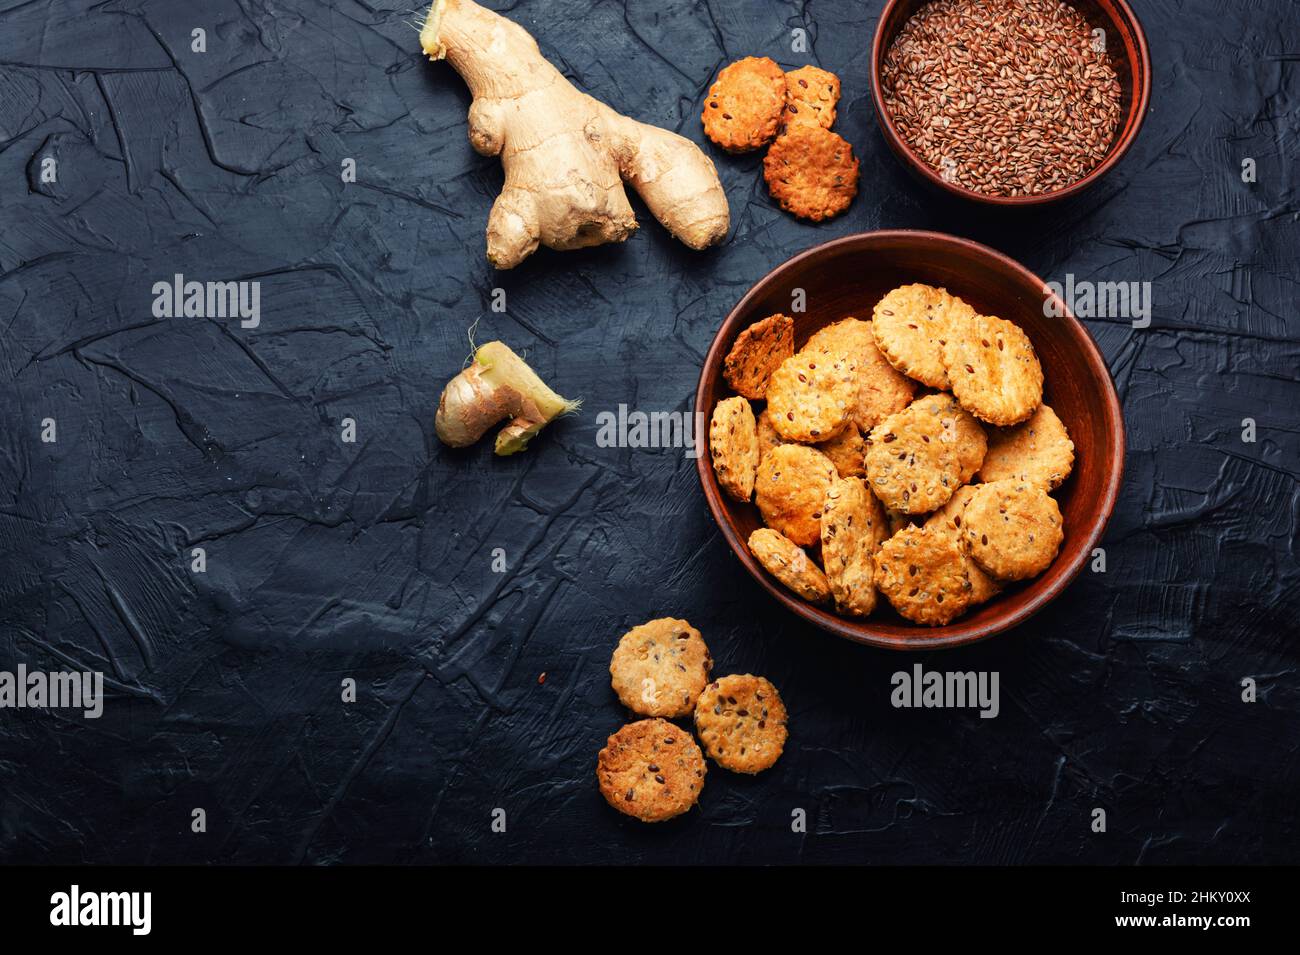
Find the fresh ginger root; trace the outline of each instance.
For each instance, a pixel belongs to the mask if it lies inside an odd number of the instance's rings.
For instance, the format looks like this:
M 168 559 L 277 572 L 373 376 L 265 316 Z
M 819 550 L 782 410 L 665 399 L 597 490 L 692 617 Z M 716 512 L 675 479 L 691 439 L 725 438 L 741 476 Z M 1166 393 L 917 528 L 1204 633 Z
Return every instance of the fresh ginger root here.
M 624 179 L 636 189 L 652 213 L 678 239 L 693 249 L 704 249 L 724 239 L 729 226 L 729 206 L 712 162 L 696 145 L 675 133 L 630 119 L 574 88 L 541 54 L 535 39 L 520 26 L 469 0 L 434 0 L 419 36 L 423 50 L 433 61 L 446 58 L 467 84 L 474 98 L 469 111 L 469 138 L 474 148 L 484 156 L 500 155 L 505 174 L 504 186 L 491 211 L 487 231 L 487 258 L 497 269 L 512 269 L 541 245 L 566 250 L 626 240 L 638 225 L 623 188 Z
M 447 384 L 440 399 L 435 420 L 436 433 L 443 442 L 454 447 L 463 447 L 477 442 L 490 427 L 507 418 L 512 419 L 496 436 L 495 451 L 496 455 L 510 455 L 522 450 L 545 425 L 558 416 L 577 411 L 582 402 L 567 400 L 548 387 L 523 359 L 501 341 L 492 341 L 478 348 L 471 364 Z

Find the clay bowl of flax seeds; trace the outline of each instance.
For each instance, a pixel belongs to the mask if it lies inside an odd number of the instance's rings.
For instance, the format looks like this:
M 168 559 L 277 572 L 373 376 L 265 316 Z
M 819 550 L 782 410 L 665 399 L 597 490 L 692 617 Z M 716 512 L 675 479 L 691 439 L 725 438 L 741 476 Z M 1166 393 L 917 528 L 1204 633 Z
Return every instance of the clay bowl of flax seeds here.
M 1140 23 L 1124 0 L 889 0 L 878 24 L 873 46 L 874 104 L 884 138 L 907 168 L 942 191 L 966 199 L 998 206 L 1026 206 L 1055 201 L 1082 191 L 1115 166 L 1135 140 L 1149 101 L 1151 68 L 1147 44 Z

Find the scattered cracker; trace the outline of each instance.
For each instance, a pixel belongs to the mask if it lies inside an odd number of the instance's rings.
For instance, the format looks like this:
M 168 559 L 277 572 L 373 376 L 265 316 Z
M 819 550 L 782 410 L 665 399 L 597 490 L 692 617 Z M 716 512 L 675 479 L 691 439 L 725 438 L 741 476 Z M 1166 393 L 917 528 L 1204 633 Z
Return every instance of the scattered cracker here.
M 1055 558 L 1063 540 L 1063 521 L 1057 502 L 1040 486 L 1016 480 L 1002 480 L 979 485 L 963 512 L 964 533 L 973 558 L 992 575 L 1002 580 L 1021 580 L 1036 576 L 1047 568 Z
M 874 578 L 874 555 L 879 545 L 888 536 L 888 527 L 883 508 L 861 479 L 843 478 L 828 487 L 821 522 L 821 551 L 825 575 L 838 610 L 850 616 L 867 616 L 874 610 L 877 600 Z
M 785 100 L 785 74 L 775 62 L 765 57 L 746 57 L 722 69 L 710 90 L 701 117 L 705 133 L 713 142 L 729 152 L 738 153 L 756 149 L 771 141 L 776 135 Z
M 680 717 L 692 712 L 697 697 L 709 680 L 712 659 L 700 633 L 685 620 L 663 617 L 635 627 L 622 637 L 612 656 L 610 670 L 612 686 L 622 703 L 634 712 L 645 716 Z
M 769 528 L 758 528 L 750 536 L 747 547 L 764 568 L 786 587 L 804 599 L 819 604 L 830 597 L 829 585 L 823 573 L 809 557 L 804 550 L 780 533 Z
M 621 812 L 645 822 L 660 822 L 684 813 L 694 806 L 698 800 L 707 768 L 702 752 L 689 733 L 661 718 L 643 720 L 626 725 L 608 738 L 607 745 L 598 754 L 597 775 L 600 792 L 611 806 Z
M 715 473 L 721 486 L 727 494 L 738 501 L 747 502 L 752 496 L 760 456 L 756 423 L 750 404 L 745 398 L 737 396 L 722 400 L 715 406 L 710 425 L 709 443 Z
M 1070 474 L 1074 460 L 1074 445 L 1064 425 L 1050 406 L 1041 403 L 1038 408 L 1025 422 L 1013 427 L 990 432 L 988 450 L 980 470 L 981 478 L 987 482 L 1012 479 L 1038 484 L 1052 491 L 1060 486 Z
M 947 391 L 950 387 L 942 352 L 950 327 L 959 327 L 974 316 L 974 310 L 959 298 L 953 296 L 944 289 L 922 284 L 912 284 L 897 288 L 886 294 L 873 308 L 873 330 L 878 347 L 890 364 L 901 372 L 933 388 Z
M 775 687 L 765 678 L 744 674 L 726 676 L 708 686 L 700 697 L 695 710 L 695 724 L 706 754 L 724 768 L 736 772 L 754 774 L 771 767 L 781 755 L 788 735 L 786 709 Z
M 971 606 L 973 586 L 967 574 L 962 551 L 955 537 L 938 527 L 905 527 L 882 545 L 876 555 L 876 586 L 902 617 L 917 623 L 933 626 L 945 625 Z
M 765 456 L 759 466 L 755 489 L 755 501 L 766 524 L 800 546 L 810 546 L 819 540 L 821 510 L 827 488 L 837 476 L 834 467 L 826 457 L 815 449 L 801 445 L 790 444 L 776 447 Z
M 943 505 L 957 488 L 968 482 L 982 463 L 986 447 L 986 438 L 980 425 L 947 394 L 922 396 L 901 412 L 888 417 L 869 434 L 866 468 L 871 489 L 886 507 L 908 514 L 927 513 Z
M 765 407 L 757 418 L 757 436 L 760 460 L 773 448 L 785 443 L 773 425 L 770 413 Z
M 970 557 L 969 546 L 962 531 L 964 508 L 976 491 L 976 486 L 968 485 L 958 489 L 946 504 L 931 515 L 925 523 L 927 527 L 933 526 L 953 536 L 958 542 L 962 549 L 967 575 L 972 584 L 971 597 L 971 606 L 982 604 L 1000 592 L 1003 586 L 997 579 L 988 574 Z
M 749 326 L 738 335 L 724 362 L 724 377 L 733 390 L 746 398 L 760 400 L 765 397 L 771 375 L 782 362 L 793 355 L 793 319 L 781 314 L 774 314 Z
M 943 358 L 953 394 L 965 409 L 988 423 L 1001 426 L 1013 425 L 1026 420 L 1041 403 L 1044 377 L 1041 366 L 1028 337 L 1020 327 L 1011 322 L 993 316 L 973 315 L 967 322 L 951 324 L 943 351 Z
M 915 391 L 914 381 L 897 370 L 886 360 L 877 347 L 871 322 L 850 317 L 824 327 L 813 334 L 801 351 L 825 351 L 846 353 L 855 365 L 858 385 L 853 417 L 859 429 L 866 433 L 887 416 L 903 409 L 911 402 Z
M 816 443 L 830 439 L 846 426 L 852 414 L 857 387 L 854 364 L 843 353 L 809 352 L 805 349 L 783 362 L 772 375 L 767 390 L 767 406 L 774 427 L 783 438 L 791 441 Z
M 822 221 L 831 218 L 847 209 L 857 192 L 859 164 L 850 144 L 838 135 L 818 125 L 799 124 L 791 126 L 773 143 L 764 159 L 764 177 L 774 200 L 788 213 L 813 221 Z
M 831 461 L 840 477 L 865 477 L 865 460 L 866 446 L 865 436 L 851 420 L 837 436 L 829 441 L 821 443 L 815 446 Z
M 785 73 L 786 88 L 785 103 L 780 125 L 785 128 L 799 124 L 817 125 L 828 129 L 834 124 L 836 117 L 836 108 L 841 92 L 840 79 L 833 73 L 810 65 Z

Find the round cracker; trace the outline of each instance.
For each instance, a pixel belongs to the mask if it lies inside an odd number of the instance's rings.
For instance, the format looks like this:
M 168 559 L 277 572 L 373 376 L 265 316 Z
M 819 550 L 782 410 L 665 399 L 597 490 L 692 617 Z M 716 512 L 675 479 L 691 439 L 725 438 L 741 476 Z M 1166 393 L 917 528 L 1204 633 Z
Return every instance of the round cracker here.
M 628 724 L 610 736 L 598 756 L 597 776 L 600 792 L 611 806 L 621 812 L 645 822 L 660 822 L 685 813 L 698 801 L 707 768 L 702 752 L 689 733 L 663 719 L 654 718 Z
M 984 603 L 1001 592 L 1002 583 L 987 573 L 970 557 L 969 548 L 962 530 L 964 509 L 976 490 L 976 486 L 966 485 L 958 489 L 944 506 L 933 513 L 925 522 L 925 526 L 933 526 L 953 536 L 958 542 L 962 549 L 967 575 L 972 584 L 971 599 L 972 606 Z
M 778 313 L 754 323 L 740 332 L 724 360 L 724 378 L 734 391 L 747 398 L 759 400 L 764 398 L 771 375 L 782 362 L 793 354 L 793 319 Z
M 776 447 L 763 458 L 759 466 L 755 490 L 755 502 L 766 524 L 781 533 L 799 546 L 810 546 L 819 540 L 821 511 L 826 490 L 837 475 L 831 462 L 817 450 L 803 445 L 789 444 Z
M 876 555 L 875 585 L 900 615 L 913 622 L 932 626 L 945 625 L 971 607 L 973 587 L 968 575 L 962 551 L 955 537 L 938 527 L 909 527 L 903 528 L 881 546 Z
M 756 426 L 760 461 L 773 448 L 785 443 L 772 424 L 770 412 L 765 407 L 757 417 Z
M 788 734 L 786 709 L 775 687 L 765 678 L 745 674 L 727 676 L 708 685 L 701 694 L 695 709 L 695 722 L 701 743 L 707 755 L 724 768 L 736 772 L 754 774 L 771 767 L 781 755 Z
M 764 177 L 772 197 L 782 209 L 796 216 L 813 221 L 821 221 L 834 217 L 848 208 L 857 193 L 859 163 L 849 143 L 837 134 L 818 125 L 800 124 L 791 126 L 773 143 L 764 159 Z
M 920 397 L 901 412 L 888 417 L 869 434 L 865 464 L 871 489 L 887 508 L 909 514 L 928 513 L 943 505 L 957 488 L 968 482 L 981 465 L 987 445 L 985 434 L 975 419 L 945 393 Z
M 612 656 L 610 664 L 611 683 L 621 702 L 634 712 L 646 716 L 679 717 L 692 712 L 696 699 L 709 679 L 712 659 L 699 631 L 683 619 L 661 618 L 636 626 L 622 637 Z
M 1070 474 L 1074 460 L 1074 445 L 1064 425 L 1051 407 L 1044 403 L 1026 421 L 1010 428 L 991 431 L 988 437 L 988 450 L 980 469 L 981 478 L 987 482 L 1012 479 L 1038 484 L 1052 491 L 1060 486 Z
M 839 611 L 850 616 L 866 617 L 874 610 L 877 600 L 874 578 L 874 555 L 880 543 L 888 537 L 888 525 L 883 508 L 862 480 L 855 478 L 842 478 L 828 487 L 821 522 L 821 555 L 826 578 Z
M 785 74 L 786 86 L 785 105 L 780 124 L 786 128 L 795 125 L 805 123 L 829 129 L 836 120 L 836 108 L 841 92 L 841 83 L 837 75 L 810 64 Z
M 748 542 L 749 550 L 766 570 L 787 588 L 802 598 L 814 603 L 821 603 L 830 597 L 829 585 L 823 573 L 803 549 L 778 532 L 769 528 L 758 528 L 750 536 Z
M 776 431 L 786 440 L 813 443 L 829 440 L 847 425 L 852 414 L 856 392 L 855 367 L 849 357 L 842 353 L 823 352 L 803 350 L 782 363 L 770 378 L 767 393 L 767 408 Z
M 720 486 L 733 499 L 747 503 L 752 496 L 760 456 L 756 422 L 752 409 L 747 399 L 737 396 L 722 400 L 715 406 L 710 425 L 709 443 L 713 466 Z
M 705 101 L 701 117 L 706 135 L 724 150 L 735 153 L 750 151 L 770 142 L 776 135 L 785 100 L 785 74 L 775 62 L 766 57 L 747 57 L 722 68 Z
M 1042 402 L 1043 372 L 1028 336 L 1017 324 L 993 316 L 973 315 L 968 322 L 951 325 L 943 350 L 943 359 L 953 393 L 961 405 L 980 419 L 994 425 L 1009 426 L 1026 420 Z
M 964 534 L 972 557 L 984 569 L 1001 580 L 1021 580 L 1036 576 L 1047 568 L 1055 558 L 1063 541 L 1063 521 L 1057 502 L 1041 486 L 1016 480 L 1002 480 L 979 485 L 963 512 Z
M 840 477 L 865 477 L 865 455 L 867 447 L 865 437 L 852 420 L 837 436 L 829 441 L 820 443 L 816 447 L 831 461 Z
M 858 385 L 853 417 L 859 429 L 866 433 L 887 416 L 903 409 L 911 402 L 915 391 L 915 382 L 891 366 L 877 347 L 871 322 L 849 317 L 824 327 L 814 333 L 801 351 L 820 350 L 847 354 L 855 366 Z
M 947 391 L 950 385 L 943 359 L 943 349 L 950 327 L 960 326 L 974 315 L 974 310 L 959 298 L 953 296 L 944 289 L 918 283 L 899 287 L 886 294 L 873 309 L 873 332 L 880 351 L 893 367 L 899 371 L 933 388 Z

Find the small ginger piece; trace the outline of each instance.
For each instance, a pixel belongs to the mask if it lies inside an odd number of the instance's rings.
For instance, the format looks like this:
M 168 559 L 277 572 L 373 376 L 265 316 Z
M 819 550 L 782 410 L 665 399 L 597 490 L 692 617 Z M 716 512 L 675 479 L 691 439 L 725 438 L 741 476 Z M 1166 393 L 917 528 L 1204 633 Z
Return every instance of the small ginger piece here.
M 625 180 L 639 193 L 654 216 L 681 242 L 699 251 L 723 240 L 730 224 L 727 200 L 712 162 L 697 145 L 670 131 L 630 119 L 575 88 L 541 54 L 534 38 L 519 25 L 469 0 L 434 0 L 419 35 L 422 48 L 432 61 L 446 58 L 467 84 L 474 98 L 469 111 L 469 138 L 474 149 L 484 156 L 500 155 L 506 182 L 490 213 L 487 230 L 487 258 L 497 269 L 512 269 L 542 245 L 561 251 L 626 240 L 638 226 L 623 186 Z
M 567 400 L 549 388 L 523 359 L 501 341 L 486 343 L 476 350 L 472 363 L 446 385 L 441 396 L 435 419 L 436 432 L 441 441 L 453 447 L 465 447 L 478 441 L 489 428 L 503 420 L 511 419 L 496 437 L 495 454 L 505 456 L 523 450 L 534 436 L 555 417 L 578 411 L 581 402 Z

